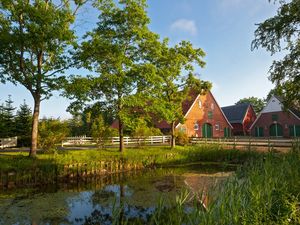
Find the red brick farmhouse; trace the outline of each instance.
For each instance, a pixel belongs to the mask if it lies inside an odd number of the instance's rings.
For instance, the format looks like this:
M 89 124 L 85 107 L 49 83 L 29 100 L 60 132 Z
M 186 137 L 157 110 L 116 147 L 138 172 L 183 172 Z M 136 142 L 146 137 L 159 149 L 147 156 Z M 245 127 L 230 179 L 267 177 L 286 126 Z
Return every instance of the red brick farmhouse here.
M 283 110 L 282 100 L 279 97 L 273 96 L 269 101 L 250 128 L 252 136 L 261 137 L 300 137 L 300 112 L 296 110 L 290 108 L 290 109 Z
M 247 103 L 243 103 L 241 104 L 224 107 L 222 107 L 222 109 L 228 120 L 231 124 L 233 128 L 232 133 L 233 135 L 237 136 L 241 136 L 250 135 L 250 128 L 253 123 L 256 119 L 256 115 L 254 110 L 251 104 Z
M 211 92 L 207 92 L 204 96 L 194 92 L 191 92 L 190 95 L 189 100 L 184 101 L 182 105 L 183 114 L 186 122 L 177 124 L 176 129 L 186 133 L 188 136 L 212 138 L 213 137 L 227 137 L 231 135 L 231 131 L 232 127 L 230 123 L 227 119 L 223 112 L 216 101 Z M 155 126 L 159 128 L 164 131 L 170 130 L 170 125 L 163 121 Z

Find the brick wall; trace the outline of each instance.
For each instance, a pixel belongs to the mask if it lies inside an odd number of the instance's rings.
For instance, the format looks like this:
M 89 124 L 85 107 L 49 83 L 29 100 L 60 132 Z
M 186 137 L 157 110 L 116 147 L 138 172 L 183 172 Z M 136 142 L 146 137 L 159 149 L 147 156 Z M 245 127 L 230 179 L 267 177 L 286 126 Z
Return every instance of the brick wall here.
M 270 113 L 265 113 L 261 114 L 261 115 L 254 125 L 251 130 L 251 133 L 254 137 L 255 135 L 255 127 L 263 127 L 265 137 L 269 137 L 270 136 L 269 127 L 276 121 L 273 121 L 272 116 L 274 114 L 276 114 L 278 117 L 277 123 L 281 125 L 283 129 L 283 136 L 285 137 L 289 137 L 289 126 L 292 125 L 300 125 L 300 120 L 295 117 L 292 113 L 288 112 L 274 112 Z
M 224 137 L 224 127 L 230 127 L 223 114 L 221 110 L 218 106 L 210 92 L 209 91 L 206 95 L 202 95 L 198 96 L 193 105 L 187 114 L 185 118 L 186 118 L 184 124 L 179 124 L 177 128 L 180 129 L 180 128 L 184 129 L 188 136 L 195 136 L 202 137 L 202 128 L 203 124 L 207 123 L 212 125 L 213 137 Z M 199 124 L 198 125 L 198 130 L 195 130 L 195 123 Z M 212 112 L 212 118 L 209 118 L 209 112 Z M 199 103 L 199 99 L 201 102 L 201 108 Z

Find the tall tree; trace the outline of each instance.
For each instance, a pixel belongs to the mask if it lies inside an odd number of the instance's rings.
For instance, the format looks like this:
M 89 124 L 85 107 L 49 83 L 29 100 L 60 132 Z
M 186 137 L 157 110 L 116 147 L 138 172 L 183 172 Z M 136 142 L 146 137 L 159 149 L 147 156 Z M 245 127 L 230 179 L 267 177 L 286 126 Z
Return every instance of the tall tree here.
M 252 43 L 252 50 L 261 47 L 274 54 L 283 50 L 286 55 L 280 60 L 274 61 L 270 69 L 270 80 L 278 86 L 281 93 L 279 94 L 283 97 L 285 106 L 294 105 L 299 105 L 300 99 L 300 24 L 300 0 L 293 0 L 289 1 L 283 0 L 275 1 L 277 0 L 271 0 L 275 2 L 279 2 L 280 5 L 276 15 L 259 24 L 255 32 L 255 38 Z
M 152 101 L 152 109 L 149 111 L 155 111 L 161 120 L 164 120 L 171 125 L 171 134 L 172 136 L 171 147 L 175 147 L 175 124 L 184 120 L 182 105 L 183 101 L 189 98 L 190 91 L 195 91 L 199 93 L 203 93 L 211 88 L 211 82 L 202 81 L 193 74 L 194 70 L 194 64 L 204 68 L 205 62 L 202 60 L 205 55 L 204 51 L 200 48 L 194 48 L 190 42 L 183 41 L 173 47 L 169 47 L 168 39 L 165 39 L 160 45 L 157 54 L 153 58 L 153 62 L 156 66 L 156 71 L 160 80 L 154 84 L 153 89 L 150 93 Z
M 10 137 L 15 136 L 15 107 L 13 107 L 13 100 L 11 99 L 11 95 L 9 95 L 8 98 L 3 106 L 2 111 L 3 112 L 2 116 L 3 130 L 1 130 L 2 135 L 0 135 L 0 136 L 5 137 Z
M 23 105 L 22 103 L 17 111 L 15 119 L 16 129 L 16 135 L 19 136 L 30 136 L 31 131 L 32 119 L 32 112 L 29 106 L 27 105 L 25 99 L 23 103 Z
M 1 104 L 0 109 L 0 137 L 11 137 L 15 135 L 15 120 L 14 122 L 15 117 L 14 112 L 16 108 L 14 107 L 13 106 L 13 102 L 11 98 L 11 95 L 9 95 L 7 100 L 5 100 L 5 102 Z
M 73 31 L 69 26 L 74 22 L 75 16 L 74 12 L 77 11 L 78 7 L 83 4 L 83 0 L 74 0 L 75 10 L 72 11 L 71 0 L 52 1 L 50 0 L 34 0 L 30 1 L 18 0 L 0 0 L 0 78 L 3 82 L 7 81 L 24 86 L 31 94 L 34 100 L 32 130 L 32 138 L 31 143 L 30 156 L 34 157 L 36 155 L 37 143 L 38 125 L 41 100 L 48 99 L 51 95 L 52 91 L 60 88 L 60 82 L 63 78 L 63 73 L 71 64 L 68 51 L 75 40 L 75 36 Z
M 145 11 L 146 5 L 145 0 L 120 0 L 117 5 L 112 1 L 101 1 L 97 6 L 101 13 L 97 24 L 97 28 L 87 34 L 86 39 L 82 44 L 80 53 L 78 55 L 84 67 L 99 74 L 99 76 L 91 78 L 88 83 L 90 83 L 90 95 L 93 100 L 103 100 L 107 105 L 113 109 L 119 122 L 120 151 L 122 152 L 124 148 L 123 140 L 124 132 L 124 126 L 131 119 L 128 119 L 132 113 L 132 107 L 139 106 L 145 103 L 141 98 L 139 92 L 146 86 L 147 82 L 151 77 L 150 73 L 154 70 L 152 65 L 148 63 L 144 56 L 145 51 L 150 47 L 146 44 L 153 40 L 157 40 L 158 36 L 148 30 L 148 25 L 150 21 Z M 85 78 L 73 78 L 73 84 L 79 83 L 77 79 L 82 80 Z M 82 96 L 82 90 L 79 94 L 75 87 L 75 95 L 78 94 Z
M 235 103 L 236 105 L 244 103 L 248 103 L 252 105 L 255 112 L 255 113 L 259 113 L 264 108 L 265 104 L 265 100 L 263 99 L 262 99 L 255 97 L 249 97 L 247 98 L 243 98 L 239 100 L 239 101 Z

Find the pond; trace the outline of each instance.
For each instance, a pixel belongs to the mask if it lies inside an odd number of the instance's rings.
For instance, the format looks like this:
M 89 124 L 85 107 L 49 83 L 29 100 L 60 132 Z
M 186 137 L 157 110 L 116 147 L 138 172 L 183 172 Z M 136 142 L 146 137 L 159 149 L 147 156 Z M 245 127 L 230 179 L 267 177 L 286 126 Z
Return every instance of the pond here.
M 234 168 L 230 167 L 199 165 L 191 165 L 189 166 L 151 170 L 136 171 L 99 177 L 89 181 L 69 182 L 35 188 L 27 188 L 7 190 L 0 191 L 0 224 L 6 225 L 13 224 L 76 224 L 111 224 L 114 217 L 119 211 L 120 205 L 122 205 L 122 214 L 126 219 L 135 218 L 140 218 L 143 222 L 153 213 L 159 201 L 164 200 L 164 204 L 168 204 L 175 200 L 176 195 L 178 195 L 184 190 L 189 190 L 191 199 L 197 196 L 205 209 L 207 202 L 206 193 L 231 175 Z

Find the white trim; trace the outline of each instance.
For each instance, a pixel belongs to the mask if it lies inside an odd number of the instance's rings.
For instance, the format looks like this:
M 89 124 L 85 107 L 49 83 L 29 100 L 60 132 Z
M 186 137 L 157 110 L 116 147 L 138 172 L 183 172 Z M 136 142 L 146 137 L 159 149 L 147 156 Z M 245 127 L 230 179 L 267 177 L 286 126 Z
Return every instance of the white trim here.
M 208 91 L 208 93 L 210 93 L 213 99 L 217 106 L 220 110 L 223 116 L 231 128 L 233 129 L 233 127 L 229 121 L 228 120 L 223 111 L 216 100 L 211 92 L 212 91 Z
M 201 94 L 198 94 L 193 103 L 187 112 L 184 116 L 185 119 L 186 117 L 194 106 L 198 99 L 200 95 Z M 179 125 L 181 125 L 181 123 L 178 123 L 175 128 L 175 129 L 178 128 Z
M 226 121 L 227 122 L 231 129 L 233 129 L 233 127 L 229 121 L 228 120 L 223 111 L 216 100 L 211 92 L 212 91 L 208 91 L 206 94 L 206 95 L 210 94 L 212 97 L 213 101 L 214 101 L 221 112 Z M 194 106 L 198 99 L 201 94 L 198 94 L 198 95 L 193 103 L 185 115 L 184 118 L 186 118 L 186 117 Z M 181 123 L 178 123 L 176 127 L 175 128 L 175 129 L 178 128 L 179 125 L 180 127 Z
M 280 103 L 282 103 L 274 94 L 269 100 L 268 102 L 261 112 L 257 117 L 255 121 L 253 123 L 250 128 L 251 131 L 253 127 L 263 113 L 262 113 L 264 110 L 268 105 L 272 99 L 272 97 L 276 98 Z M 300 118 L 289 109 L 287 110 L 293 115 L 299 120 L 300 120 Z M 268 113 L 276 113 L 274 112 L 265 112 Z M 280 112 L 284 112 L 283 110 L 281 111 L 277 111 Z

